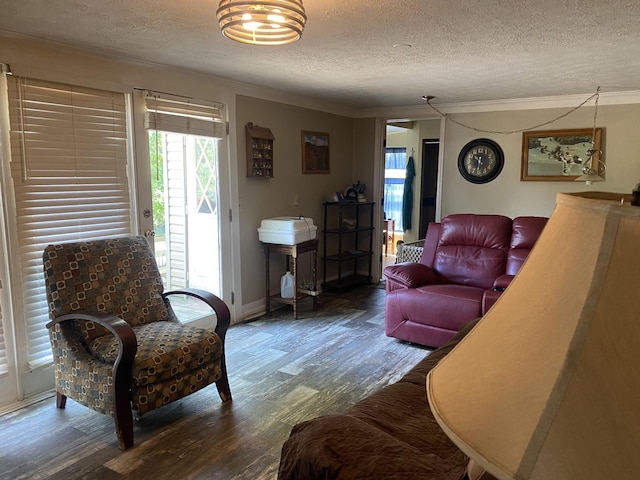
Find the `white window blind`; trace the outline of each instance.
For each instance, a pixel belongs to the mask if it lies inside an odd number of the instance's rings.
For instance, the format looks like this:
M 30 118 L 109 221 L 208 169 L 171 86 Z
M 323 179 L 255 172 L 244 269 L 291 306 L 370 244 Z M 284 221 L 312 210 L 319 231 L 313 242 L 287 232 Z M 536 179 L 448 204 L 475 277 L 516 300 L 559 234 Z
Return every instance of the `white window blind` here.
M 65 85 L 30 79 L 10 77 L 8 87 L 11 150 L 10 167 L 15 205 L 17 243 L 19 247 L 20 285 L 14 285 L 14 291 L 21 291 L 28 346 L 28 363 L 31 368 L 51 361 L 51 348 L 45 325 L 49 320 L 43 276 L 42 252 L 47 244 L 127 235 L 131 233 L 131 220 L 127 157 L 126 99 L 124 94 Z
M 225 125 L 222 114 L 224 105 L 218 103 L 192 99 L 147 91 L 145 97 L 146 110 L 146 129 L 217 138 L 225 138 Z
M 3 326 L 2 310 L 0 308 L 0 376 L 4 374 L 8 373 L 8 366 L 7 351 L 5 343 L 5 337 L 4 333 Z

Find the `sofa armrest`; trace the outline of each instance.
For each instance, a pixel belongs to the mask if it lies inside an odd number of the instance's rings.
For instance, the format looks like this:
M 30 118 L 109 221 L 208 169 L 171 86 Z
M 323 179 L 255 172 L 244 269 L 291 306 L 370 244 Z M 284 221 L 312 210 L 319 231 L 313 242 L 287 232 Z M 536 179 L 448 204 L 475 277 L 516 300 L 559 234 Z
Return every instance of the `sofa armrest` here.
M 503 290 L 489 289 L 484 291 L 482 302 L 482 315 L 483 317 L 496 302 L 502 294 Z
M 387 279 L 404 288 L 415 288 L 426 285 L 436 283 L 436 274 L 431 268 L 421 263 L 407 262 L 398 264 L 385 267 L 384 274 Z
M 498 291 L 504 291 L 509 285 L 513 279 L 515 275 L 503 274 L 496 279 L 493 284 L 493 290 Z

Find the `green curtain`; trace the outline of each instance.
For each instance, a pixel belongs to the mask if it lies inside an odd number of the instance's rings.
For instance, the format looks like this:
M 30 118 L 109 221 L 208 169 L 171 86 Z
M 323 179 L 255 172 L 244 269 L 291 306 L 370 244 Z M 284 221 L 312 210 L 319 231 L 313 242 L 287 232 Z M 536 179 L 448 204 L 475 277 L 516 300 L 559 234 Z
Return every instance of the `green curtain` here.
M 415 175 L 415 167 L 412 155 L 407 162 L 406 173 L 404 184 L 402 211 L 402 219 L 403 229 L 406 231 L 411 229 L 412 225 L 412 219 L 411 221 L 413 206 L 413 182 Z

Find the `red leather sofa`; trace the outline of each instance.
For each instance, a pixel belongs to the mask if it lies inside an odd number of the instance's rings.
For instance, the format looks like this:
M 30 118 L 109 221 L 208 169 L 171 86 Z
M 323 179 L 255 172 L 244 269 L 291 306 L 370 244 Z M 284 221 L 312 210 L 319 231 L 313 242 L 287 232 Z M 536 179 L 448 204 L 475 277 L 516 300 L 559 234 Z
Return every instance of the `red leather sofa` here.
M 499 215 L 455 214 L 443 218 L 441 222 L 429 224 L 420 261 L 401 263 L 386 267 L 383 272 L 386 278 L 385 335 L 403 340 L 432 347 L 442 346 L 452 338 L 464 324 L 483 315 L 495 302 L 517 273 L 546 224 L 547 217 L 518 217 L 514 219 Z

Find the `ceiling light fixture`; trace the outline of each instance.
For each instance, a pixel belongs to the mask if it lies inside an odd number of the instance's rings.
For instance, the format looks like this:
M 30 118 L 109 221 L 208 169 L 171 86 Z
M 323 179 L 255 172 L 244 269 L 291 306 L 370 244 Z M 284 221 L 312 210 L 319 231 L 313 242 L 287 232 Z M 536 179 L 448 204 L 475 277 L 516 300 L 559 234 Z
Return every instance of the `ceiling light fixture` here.
M 250 1 L 221 0 L 216 13 L 223 35 L 232 40 L 242 43 L 256 45 L 283 45 L 295 42 L 300 39 L 306 23 L 307 17 L 301 0 L 278 0 L 264 1 L 260 0 Z

